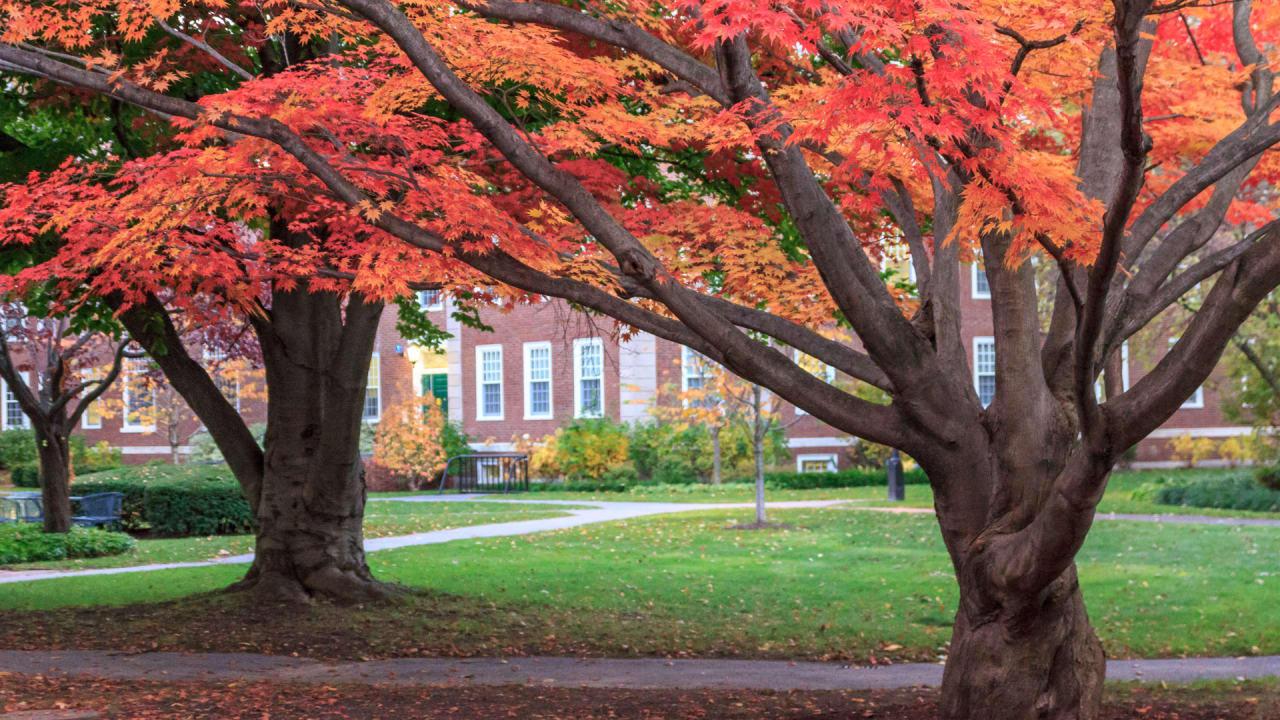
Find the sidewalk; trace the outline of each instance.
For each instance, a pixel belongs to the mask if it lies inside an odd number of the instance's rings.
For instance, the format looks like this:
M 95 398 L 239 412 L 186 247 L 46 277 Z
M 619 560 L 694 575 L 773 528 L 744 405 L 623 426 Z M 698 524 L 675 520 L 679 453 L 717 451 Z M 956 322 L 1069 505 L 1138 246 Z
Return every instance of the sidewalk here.
M 0 672 L 50 676 L 88 676 L 122 680 L 183 681 L 389 684 L 422 686 L 522 684 L 548 686 L 644 689 L 861 690 L 940 685 L 943 665 L 918 663 L 861 667 L 830 663 L 747 660 L 636 658 L 632 659 L 587 659 L 563 657 L 524 657 L 459 659 L 415 658 L 332 664 L 309 659 L 248 654 L 192 654 L 161 652 L 137 654 L 100 651 L 0 651 Z M 1107 680 L 1182 683 L 1214 679 L 1241 679 L 1280 676 L 1280 655 L 1240 658 L 1202 658 L 1108 661 Z

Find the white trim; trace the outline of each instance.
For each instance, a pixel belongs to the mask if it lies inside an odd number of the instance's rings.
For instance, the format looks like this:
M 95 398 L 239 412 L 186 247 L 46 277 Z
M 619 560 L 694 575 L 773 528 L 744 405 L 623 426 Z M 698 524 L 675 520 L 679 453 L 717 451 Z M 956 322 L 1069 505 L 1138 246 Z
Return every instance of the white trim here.
M 986 293 L 982 293 L 979 289 L 977 284 L 980 270 L 985 281 L 986 277 L 985 269 L 981 260 L 976 260 L 970 265 L 971 271 L 971 298 L 989 300 L 991 297 L 989 283 Z
M 1253 428 L 1245 426 L 1219 426 L 1215 427 L 1167 428 L 1158 428 L 1145 437 L 1152 439 L 1165 439 L 1179 437 L 1183 435 L 1189 435 L 1194 437 L 1222 438 L 1247 436 L 1252 434 Z
M 448 385 L 448 420 L 459 425 L 464 421 L 464 409 L 465 387 L 463 381 L 463 371 L 464 357 L 462 337 L 463 327 L 458 319 L 453 316 L 454 302 L 447 296 L 444 300 L 446 311 L 445 329 L 450 335 L 445 344 L 445 352 L 447 361 Z
M 371 356 L 369 371 L 366 381 L 366 388 L 365 397 L 362 404 L 361 422 L 377 423 L 380 419 L 381 413 L 381 371 L 380 356 L 378 351 L 374 351 Z M 366 413 L 370 390 L 374 391 L 374 398 L 376 402 L 376 414 L 371 416 Z
M 574 371 L 574 418 L 594 418 L 605 417 L 605 392 L 603 344 L 601 338 L 578 338 L 573 341 Z M 598 379 L 599 383 L 599 389 L 598 393 L 599 407 L 595 413 L 584 412 L 583 405 L 582 384 L 584 380 Z M 591 378 L 583 377 L 582 370 L 582 355 L 585 347 L 595 347 L 599 354 L 599 378 Z
M 857 444 L 857 439 L 849 437 L 793 437 L 787 439 L 786 443 L 787 447 L 793 449 L 808 448 L 848 447 Z
M 649 333 L 637 331 L 631 338 L 622 340 L 619 346 L 620 410 L 620 420 L 625 423 L 643 421 L 649 417 L 649 409 L 657 395 L 656 337 Z
M 0 427 L 5 430 L 14 429 L 31 429 L 31 422 L 29 418 L 18 404 L 18 412 L 22 419 L 20 425 L 10 426 L 8 420 L 8 407 L 10 390 L 8 385 L 2 380 L 0 380 L 0 400 L 3 404 L 0 407 Z M 30 374 L 26 371 L 19 371 L 18 373 L 26 385 L 30 388 Z M 13 402 L 18 403 L 15 393 Z
M 807 454 L 797 455 L 796 462 L 796 470 L 799 474 L 805 472 L 803 468 L 804 462 L 810 462 L 827 461 L 829 469 L 824 472 L 838 472 L 838 455 L 835 453 L 824 453 L 822 454 Z
M 113 447 L 123 455 L 147 455 L 152 454 L 171 455 L 172 449 L 167 445 L 135 446 L 117 446 Z M 195 452 L 194 446 L 179 446 L 177 449 L 180 454 L 191 454 Z
M 494 453 L 509 452 L 513 452 L 517 451 L 515 443 L 509 442 L 488 442 L 478 441 L 470 443 L 470 447 L 478 453 L 490 452 Z
M 553 375 L 552 354 L 551 342 L 547 341 L 538 341 L 523 343 L 523 378 L 524 400 L 524 419 L 529 420 L 554 419 Z M 546 350 L 546 379 L 538 382 L 545 382 L 547 386 L 547 410 L 543 413 L 533 413 L 532 408 L 532 353 L 536 350 Z
M 503 346 L 499 344 L 489 344 L 475 346 L 475 355 L 476 359 L 475 372 L 476 399 L 477 403 L 476 412 L 476 421 L 499 421 L 504 419 L 505 410 L 503 352 Z M 486 415 L 484 403 L 484 388 L 486 384 L 494 384 L 498 386 L 499 408 L 497 415 Z M 484 354 L 492 351 L 497 351 L 497 358 L 498 374 L 496 383 L 484 383 Z
M 1121 349 L 1122 391 L 1127 392 L 1130 386 L 1129 351 L 1128 341 L 1122 343 Z
M 994 336 L 973 336 L 973 361 L 972 368 L 974 389 L 981 403 L 980 377 L 988 375 L 995 377 L 994 359 L 991 373 L 979 373 L 979 345 L 983 343 L 990 343 L 992 347 L 992 354 L 994 358 L 995 348 Z M 994 390 L 992 399 L 994 401 Z M 983 405 L 985 408 L 989 403 Z

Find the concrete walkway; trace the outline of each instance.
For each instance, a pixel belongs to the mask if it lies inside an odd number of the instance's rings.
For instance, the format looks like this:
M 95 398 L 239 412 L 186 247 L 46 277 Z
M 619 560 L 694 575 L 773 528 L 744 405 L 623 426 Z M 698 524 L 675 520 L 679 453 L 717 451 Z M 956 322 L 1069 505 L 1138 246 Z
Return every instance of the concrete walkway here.
M 554 500 L 523 500 L 454 494 L 373 499 L 384 502 L 482 502 L 579 506 L 565 508 L 566 516 L 542 519 L 462 527 L 414 534 L 365 540 L 365 551 L 369 552 L 463 540 L 528 534 L 660 514 L 722 509 L 747 509 L 755 507 L 750 503 L 697 504 L 692 503 L 564 501 Z M 250 563 L 254 554 L 249 553 L 204 561 L 169 563 L 112 568 L 100 568 L 64 571 L 52 570 L 0 571 L 0 584 L 56 578 L 147 572 L 171 569 Z M 848 500 L 779 501 L 768 505 L 772 509 L 817 508 L 852 502 Z
M 459 659 L 422 658 L 330 663 L 304 658 L 243 654 L 129 653 L 101 651 L 0 651 L 0 672 L 50 676 L 87 676 L 123 680 L 240 682 L 247 681 L 421 685 L 502 685 L 511 683 L 550 686 L 618 688 L 807 690 L 878 689 L 941 685 L 943 665 L 916 663 L 859 667 L 832 663 L 745 660 L 640 658 L 634 659 L 589 659 L 562 657 L 526 657 Z M 1213 679 L 1241 679 L 1280 676 L 1280 655 L 1242 658 L 1203 658 L 1108 661 L 1107 680 L 1182 683 Z

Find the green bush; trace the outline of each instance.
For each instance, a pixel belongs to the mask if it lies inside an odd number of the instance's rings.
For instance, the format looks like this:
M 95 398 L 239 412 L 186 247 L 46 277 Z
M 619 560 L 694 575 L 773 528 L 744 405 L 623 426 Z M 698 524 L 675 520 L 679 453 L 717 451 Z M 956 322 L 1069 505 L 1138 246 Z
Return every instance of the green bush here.
M 40 525 L 32 523 L 11 523 L 0 526 L 0 565 L 30 562 L 96 557 L 121 554 L 134 549 L 135 541 L 127 534 L 92 528 L 73 527 L 67 534 L 45 534 Z
M 248 532 L 253 527 L 253 518 L 239 486 L 226 465 L 161 465 L 130 466 L 79 477 L 71 486 L 73 496 L 102 492 L 123 492 L 122 524 L 125 529 L 140 530 L 149 527 L 156 535 L 200 535 Z
M 0 468 L 10 469 L 19 464 L 38 460 L 34 431 L 16 429 L 0 432 Z
M 1145 485 L 1133 496 L 1151 497 L 1157 504 L 1238 510 L 1280 512 L 1280 491 L 1264 487 L 1248 474 L 1224 476 L 1191 478 L 1184 480 L 1171 480 L 1166 478 Z
M 872 469 L 856 468 L 837 472 L 815 473 L 785 472 L 765 472 L 765 481 L 768 488 L 797 490 L 859 487 L 873 487 L 887 484 L 886 470 L 880 469 Z M 929 480 L 923 470 L 915 469 L 904 473 L 904 484 L 928 484 Z M 748 483 L 753 482 L 752 478 L 739 476 L 728 480 L 732 482 Z
M 83 475 L 117 468 L 122 466 L 122 454 L 119 449 L 111 447 L 108 442 L 102 441 L 91 447 L 87 447 L 83 437 L 78 435 L 73 435 L 70 439 L 72 467 L 77 475 Z
M 11 481 L 16 487 L 31 488 L 40 488 L 40 472 L 38 462 L 25 462 L 12 466 L 11 472 Z
M 251 532 L 254 524 L 251 509 L 238 483 L 233 480 L 178 481 L 170 480 L 149 485 L 144 494 L 144 513 L 155 535 L 176 537 L 219 534 L 241 534 Z
M 1271 490 L 1280 491 L 1280 466 L 1272 465 L 1257 468 L 1254 472 L 1254 477 L 1257 483 L 1263 487 Z

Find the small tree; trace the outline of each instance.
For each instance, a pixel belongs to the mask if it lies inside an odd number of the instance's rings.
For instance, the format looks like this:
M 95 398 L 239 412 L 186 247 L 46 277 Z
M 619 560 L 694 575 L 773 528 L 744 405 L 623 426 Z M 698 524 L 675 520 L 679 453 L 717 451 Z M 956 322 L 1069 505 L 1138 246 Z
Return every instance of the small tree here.
M 374 442 L 374 461 L 400 477 L 408 477 L 408 486 L 413 489 L 421 488 L 443 469 L 448 457 L 443 442 L 445 422 L 439 403 L 429 395 L 426 402 L 417 397 L 410 397 L 388 408 L 379 421 Z
M 22 412 L 29 419 L 36 438 L 45 533 L 66 533 L 72 524 L 69 486 L 72 473 L 70 446 L 70 436 L 85 411 L 119 376 L 125 353 L 125 343 L 115 341 L 106 333 L 87 330 L 77 332 L 70 318 L 62 317 L 37 320 L 28 316 L 26 306 L 12 300 L 0 307 L 0 373 Z M 27 370 L 35 372 L 37 382 L 34 392 L 25 377 Z

